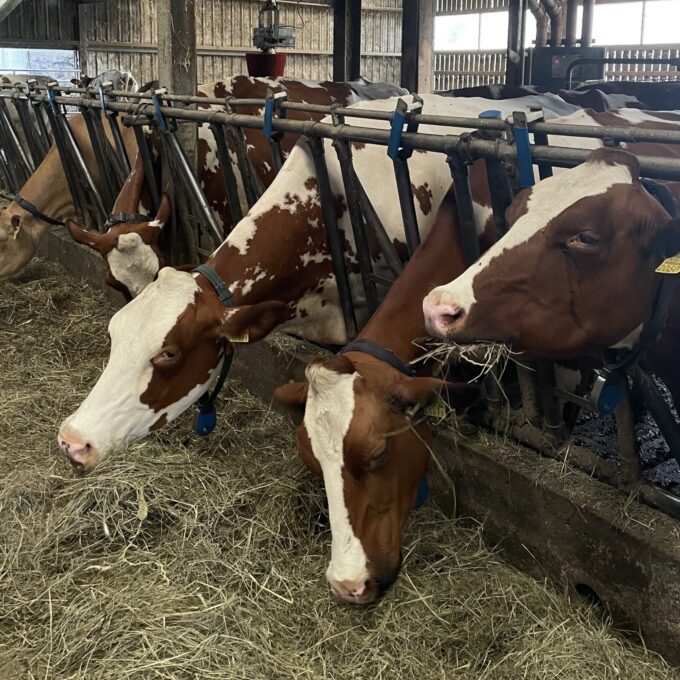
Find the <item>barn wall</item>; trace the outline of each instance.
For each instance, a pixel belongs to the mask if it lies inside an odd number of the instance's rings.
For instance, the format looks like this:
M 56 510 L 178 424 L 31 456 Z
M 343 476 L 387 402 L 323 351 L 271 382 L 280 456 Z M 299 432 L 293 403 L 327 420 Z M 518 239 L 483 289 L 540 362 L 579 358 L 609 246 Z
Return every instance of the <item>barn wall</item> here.
M 74 0 L 24 0 L 7 18 L 0 23 L 0 47 L 25 47 L 29 42 L 31 47 L 59 49 L 76 49 L 78 41 L 78 10 Z
M 132 71 L 140 82 L 153 79 L 156 75 L 156 13 L 155 0 L 111 0 L 107 2 L 81 5 L 80 14 L 83 70 L 90 74 L 113 68 Z M 198 82 L 209 82 L 246 72 L 244 52 L 251 49 L 251 32 L 257 21 L 261 0 L 198 0 L 197 8 Z M 287 75 L 309 79 L 332 79 L 332 52 L 333 16 L 331 0 L 316 0 L 300 4 L 280 0 L 281 22 L 298 28 L 296 49 L 288 52 Z M 399 82 L 401 28 L 401 0 L 365 0 L 362 15 L 362 74 L 370 80 Z

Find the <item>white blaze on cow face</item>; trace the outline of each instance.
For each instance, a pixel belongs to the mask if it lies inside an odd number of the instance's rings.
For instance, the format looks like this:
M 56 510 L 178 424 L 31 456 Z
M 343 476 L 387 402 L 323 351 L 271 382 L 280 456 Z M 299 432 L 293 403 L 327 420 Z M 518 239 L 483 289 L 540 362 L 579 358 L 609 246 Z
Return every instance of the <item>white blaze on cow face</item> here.
M 344 460 L 343 443 L 353 417 L 355 404 L 354 383 L 359 373 L 339 374 L 320 365 L 311 365 L 305 370 L 309 385 L 304 421 L 314 456 L 319 463 L 322 471 L 327 496 L 332 537 L 331 558 L 326 574 L 329 583 L 344 583 L 365 584 L 369 577 L 367 556 L 352 527 L 345 499 L 343 475 Z
M 138 233 L 133 232 L 128 234 L 122 234 L 118 239 L 117 245 L 106 257 L 112 276 L 119 282 L 125 286 L 133 297 L 137 296 L 155 279 L 160 267 L 159 259 L 152 247 L 144 243 L 141 237 Z M 148 226 L 163 226 L 160 223 L 156 225 L 150 222 Z
M 423 301 L 424 314 L 429 331 L 435 335 L 442 335 L 438 319 L 438 309 L 446 308 L 462 318 L 469 313 L 476 301 L 474 286 L 475 278 L 495 259 L 507 251 L 520 247 L 576 202 L 582 199 L 603 194 L 616 184 L 631 184 L 633 180 L 629 166 L 620 164 L 584 163 L 570 170 L 544 180 L 534 186 L 528 199 L 526 213 L 517 220 L 509 231 L 460 276 L 448 284 L 437 287 Z
M 157 280 L 152 283 L 137 297 L 115 314 L 110 322 L 111 349 L 109 361 L 96 385 L 78 409 L 61 424 L 60 437 L 67 441 L 86 442 L 95 452 L 95 460 L 87 460 L 88 468 L 101 461 L 116 446 L 134 441 L 148 435 L 154 425 L 164 417 L 168 423 L 182 413 L 207 389 L 214 374 L 214 370 L 206 382 L 196 385 L 178 401 L 156 411 L 140 400 L 149 385 L 154 371 L 152 360 L 162 350 L 165 339 L 178 320 L 195 301 L 200 288 L 192 274 L 164 267 L 160 272 Z

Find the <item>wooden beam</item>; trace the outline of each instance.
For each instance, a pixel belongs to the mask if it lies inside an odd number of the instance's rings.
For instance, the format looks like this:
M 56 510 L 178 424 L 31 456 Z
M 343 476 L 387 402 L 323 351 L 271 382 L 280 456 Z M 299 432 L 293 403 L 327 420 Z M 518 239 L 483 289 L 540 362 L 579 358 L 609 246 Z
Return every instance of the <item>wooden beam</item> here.
M 2 21 L 8 17 L 21 3 L 24 0 L 0 0 L 0 21 Z
M 333 80 L 338 81 L 350 81 L 358 78 L 361 73 L 361 0 L 334 0 L 333 64 Z
M 156 0 L 157 10 L 158 71 L 160 85 L 177 94 L 195 95 L 197 90 L 196 10 L 196 0 Z M 184 249 L 180 247 L 182 237 L 177 229 L 178 223 L 190 224 L 187 202 L 183 200 L 177 187 L 173 187 L 171 192 L 177 218 L 174 222 L 172 243 L 174 251 L 172 255 L 174 262 L 187 261 L 191 253 L 191 243 L 184 243 Z M 197 165 L 197 127 L 193 125 L 180 125 L 176 134 L 195 173 Z M 163 162 L 162 184 L 164 188 L 172 185 L 170 172 L 166 162 Z
M 432 84 L 434 7 L 434 0 L 403 0 L 402 33 L 401 86 L 406 88 L 413 92 L 426 93 L 431 91 Z

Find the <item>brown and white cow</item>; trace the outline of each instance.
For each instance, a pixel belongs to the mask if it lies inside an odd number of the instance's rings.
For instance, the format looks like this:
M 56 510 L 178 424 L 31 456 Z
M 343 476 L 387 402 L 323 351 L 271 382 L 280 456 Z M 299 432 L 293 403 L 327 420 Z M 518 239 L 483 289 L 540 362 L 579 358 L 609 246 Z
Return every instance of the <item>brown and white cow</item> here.
M 457 343 L 497 341 L 542 358 L 573 358 L 612 348 L 630 348 L 637 342 L 644 324 L 650 319 L 662 275 L 654 272 L 659 263 L 680 251 L 680 225 L 639 182 L 639 164 L 630 152 L 602 148 L 592 153 L 586 163 L 546 180 L 519 195 L 508 212 L 512 228 L 471 267 L 448 284 L 435 288 L 422 302 L 430 333 Z M 668 385 L 676 404 L 680 404 L 680 371 L 675 355 L 680 329 L 680 299 L 674 290 L 668 320 L 658 342 L 647 352 L 646 361 Z M 655 145 L 660 154 L 665 150 L 661 145 Z M 675 147 L 666 152 L 677 156 Z
M 401 564 L 400 540 L 421 479 L 426 470 L 430 454 L 431 428 L 421 412 L 410 414 L 445 386 L 452 395 L 456 387 L 428 375 L 411 376 L 398 369 L 399 362 L 406 366 L 423 352 L 414 342 L 427 335 L 419 297 L 464 270 L 455 201 L 452 190 L 443 201 L 433 227 L 358 338 L 378 344 L 399 361 L 392 364 L 370 353 L 351 348 L 325 362 L 314 361 L 306 369 L 307 383 L 292 383 L 276 388 L 275 397 L 288 406 L 306 404 L 304 420 L 298 431 L 298 451 L 304 463 L 316 474 L 322 475 L 327 496 L 332 536 L 331 558 L 326 574 L 332 591 L 344 601 L 363 604 L 374 601 L 395 581 Z M 487 189 L 483 181 L 473 181 L 473 190 Z
M 62 423 L 59 441 L 72 460 L 89 469 L 117 446 L 138 439 L 180 414 L 206 391 L 222 360 L 222 342 L 247 334 L 250 343 L 259 340 L 280 323 L 285 331 L 321 342 L 343 345 L 346 335 L 327 245 L 314 166 L 307 147 L 298 143 L 269 189 L 208 261 L 232 290 L 236 308 L 225 311 L 207 280 L 201 275 L 163 269 L 154 283 L 114 316 L 110 324 L 111 358 L 97 385 L 75 413 Z M 355 169 L 391 237 L 400 244 L 404 242 L 402 220 L 390 161 L 382 147 L 356 145 Z M 426 235 L 451 181 L 449 171 L 441 156 L 418 152 L 411 157 L 411 177 L 415 190 L 417 215 L 421 234 Z M 339 224 L 345 235 L 345 249 L 355 265 L 354 248 L 340 171 L 335 154 L 327 141 L 326 154 L 332 188 L 336 196 Z M 431 113 L 472 116 L 489 107 L 487 100 L 458 100 L 430 95 L 425 97 L 425 110 Z M 351 279 L 360 322 L 365 318 L 362 288 L 355 270 Z M 395 100 L 357 103 L 358 108 L 393 110 Z M 507 114 L 526 106 L 522 100 L 493 103 Z M 489 206 L 476 206 L 480 224 L 491 214 Z M 384 262 L 376 255 L 376 270 L 384 272 Z M 436 132 L 456 131 L 438 126 Z M 423 131 L 435 132 L 435 128 L 424 126 Z

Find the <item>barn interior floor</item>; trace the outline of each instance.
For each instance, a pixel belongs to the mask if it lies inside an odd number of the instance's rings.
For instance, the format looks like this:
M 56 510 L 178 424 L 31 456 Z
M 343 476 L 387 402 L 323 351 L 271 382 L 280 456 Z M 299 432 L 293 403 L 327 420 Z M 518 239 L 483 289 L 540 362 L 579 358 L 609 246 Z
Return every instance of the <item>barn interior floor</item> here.
M 433 501 L 412 516 L 404 544 L 404 570 L 395 588 L 376 606 L 355 609 L 338 603 L 329 595 L 323 576 L 329 552 L 329 533 L 320 484 L 297 460 L 292 423 L 232 381 L 220 401 L 218 430 L 205 440 L 193 434 L 190 413 L 142 443 L 114 455 L 89 476 L 75 476 L 55 447 L 57 423 L 77 405 L 97 377 L 108 352 L 105 327 L 113 310 L 102 293 L 67 275 L 59 266 L 37 260 L 12 280 L 0 283 L 0 556 L 0 678 L 46 677 L 93 678 L 459 678 L 680 678 L 680 673 L 612 627 L 598 609 L 522 574 L 483 546 L 479 529 L 449 519 Z

